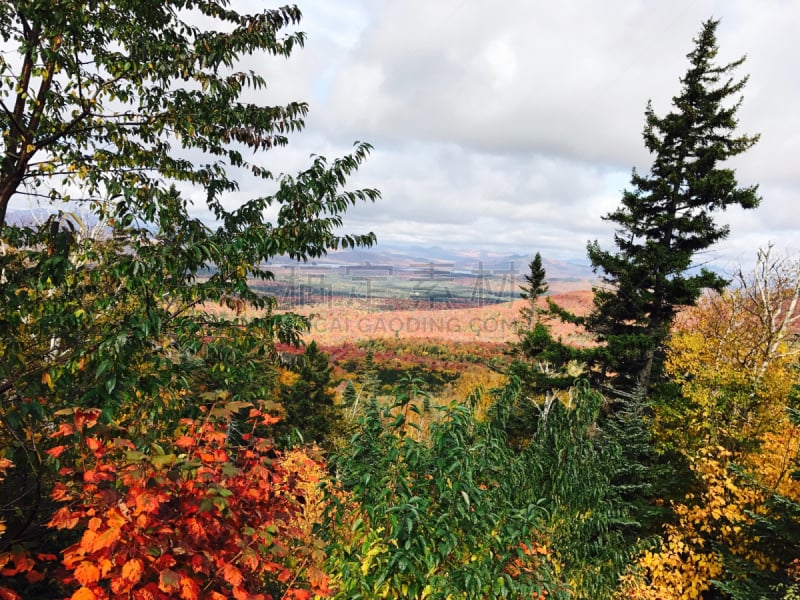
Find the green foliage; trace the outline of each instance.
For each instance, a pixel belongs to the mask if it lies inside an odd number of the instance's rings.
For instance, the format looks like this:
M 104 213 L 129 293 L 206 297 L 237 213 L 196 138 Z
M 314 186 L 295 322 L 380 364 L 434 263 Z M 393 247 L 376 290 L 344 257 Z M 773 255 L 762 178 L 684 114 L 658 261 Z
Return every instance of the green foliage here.
M 235 403 L 262 403 L 276 387 L 274 342 L 296 343 L 308 320 L 292 314 L 277 314 L 275 299 L 256 292 L 252 282 L 273 277 L 267 265 L 278 254 L 305 261 L 335 248 L 373 244 L 374 235 L 339 234 L 343 213 L 356 202 L 378 199 L 377 190 L 346 190 L 346 183 L 371 152 L 369 144 L 357 144 L 351 154 L 329 162 L 319 155 L 295 175 L 277 175 L 243 157 L 288 143 L 287 135 L 302 128 L 307 105 L 268 106 L 247 101 L 266 83 L 260 74 L 238 70 L 240 61 L 252 53 L 287 58 L 304 36 L 290 31 L 301 17 L 294 6 L 242 15 L 222 0 L 199 3 L 169 0 L 162 2 L 17 2 L 0 4 L 0 38 L 15 60 L 0 59 L 0 275 L 0 448 L 16 463 L 14 484 L 2 483 L 2 515 L 9 523 L 0 548 L 17 543 L 35 545 L 46 539 L 41 527 L 48 517 L 47 491 L 59 474 L 44 455 L 54 443 L 49 435 L 57 416 L 98 409 L 101 426 L 110 432 L 127 429 L 137 447 L 147 451 L 171 436 L 180 417 L 193 416 L 220 393 Z M 30 194 L 51 200 L 62 210 L 40 225 L 9 226 L 4 219 L 8 207 L 19 197 Z M 227 209 L 226 199 L 249 181 L 265 196 L 238 199 L 238 208 Z M 202 198 L 217 220 L 209 225 L 195 217 L 189 196 Z M 264 210 L 277 207 L 275 223 L 265 221 Z M 77 459 L 69 449 L 59 459 L 64 466 Z M 85 219 L 69 213 L 79 200 Z M 218 304 L 234 310 L 219 316 L 212 307 Z M 205 29 L 193 25 L 201 14 Z
M 520 457 L 526 469 L 526 483 L 541 499 L 539 503 L 548 518 L 539 528 L 546 536 L 561 570 L 561 575 L 573 590 L 574 597 L 590 599 L 609 597 L 616 586 L 618 578 L 636 547 L 635 541 L 627 540 L 624 534 L 637 525 L 630 515 L 631 506 L 622 498 L 622 490 L 613 483 L 612 476 L 621 467 L 622 449 L 613 439 L 605 439 L 597 424 L 602 396 L 580 380 L 571 390 L 562 396 L 550 395 L 539 408 L 540 413 L 535 433 Z M 502 411 L 519 391 L 511 386 L 497 409 Z M 509 417 L 500 413 L 499 422 Z
M 356 390 L 355 386 L 352 380 L 347 380 L 344 388 L 342 392 L 342 405 L 346 408 L 354 406 L 357 400 L 358 394 Z
M 355 539 L 348 540 L 336 535 L 329 540 L 331 570 L 340 574 L 338 596 L 342 598 L 446 598 L 450 597 L 501 598 L 536 595 L 549 588 L 551 597 L 566 597 L 556 585 L 546 550 L 538 536 L 536 527 L 543 517 L 537 490 L 529 485 L 525 466 L 518 455 L 506 444 L 501 430 L 490 424 L 476 421 L 469 405 L 450 406 L 430 428 L 429 439 L 417 440 L 408 416 L 426 410 L 425 401 L 414 380 L 406 380 L 396 391 L 396 402 L 390 407 L 382 408 L 373 400 L 369 405 L 351 442 L 334 460 L 339 482 L 364 513 L 350 527 Z
M 373 349 L 369 348 L 366 353 L 363 366 L 360 375 L 360 379 L 362 387 L 361 390 L 364 400 L 367 401 L 375 400 L 379 391 L 381 382 L 379 376 L 378 368 L 375 362 Z
M 649 174 L 642 175 L 633 170 L 631 181 L 634 189 L 623 192 L 622 206 L 604 217 L 618 226 L 614 239 L 616 251 L 602 250 L 596 241 L 588 245 L 589 258 L 595 271 L 601 271 L 604 287 L 595 289 L 595 307 L 587 322 L 588 327 L 606 347 L 597 358 L 604 375 L 609 376 L 617 387 L 631 391 L 640 383 L 646 390 L 661 378 L 665 339 L 676 312 L 682 306 L 694 304 L 704 288 L 722 289 L 727 282 L 705 268 L 688 275 L 695 256 L 728 235 L 728 227 L 714 223 L 713 214 L 732 206 L 753 209 L 760 203 L 756 187 L 739 187 L 733 169 L 718 166 L 721 162 L 744 152 L 757 142 L 758 136 L 735 135 L 736 116 L 741 100 L 737 98 L 748 79 L 734 80 L 732 74 L 744 59 L 723 65 L 713 63 L 718 51 L 716 38 L 717 20 L 705 21 L 689 58 L 689 69 L 681 80 L 682 90 L 673 100 L 675 110 L 659 118 L 649 103 L 645 115 L 644 143 L 654 158 Z
M 664 504 L 669 499 L 682 500 L 692 479 L 684 456 L 671 452 L 658 452 L 654 437 L 652 400 L 643 394 L 642 390 L 637 390 L 630 394 L 621 395 L 612 401 L 607 399 L 604 413 L 600 420 L 604 438 L 620 448 L 621 458 L 610 473 L 611 482 L 622 500 L 629 505 L 633 522 L 630 527 L 623 530 L 626 539 L 649 538 L 660 534 L 664 520 L 670 518 Z
M 515 357 L 507 369 L 507 373 L 519 381 L 523 392 L 515 397 L 512 414 L 506 426 L 506 432 L 512 444 L 517 447 L 524 447 L 537 431 L 542 399 L 554 392 L 571 388 L 582 369 L 585 351 L 567 345 L 560 340 L 554 339 L 546 323 L 538 321 L 529 330 L 521 332 L 520 340 L 511 345 L 510 351 Z

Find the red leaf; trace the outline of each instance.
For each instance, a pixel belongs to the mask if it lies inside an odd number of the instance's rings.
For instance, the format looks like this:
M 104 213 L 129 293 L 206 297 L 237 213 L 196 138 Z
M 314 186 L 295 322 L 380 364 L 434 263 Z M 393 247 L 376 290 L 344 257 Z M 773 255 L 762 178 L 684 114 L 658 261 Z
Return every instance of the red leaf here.
M 5 587 L 0 587 L 0 600 L 22 600 L 22 598 L 15 592 Z
M 47 450 L 45 453 L 53 457 L 54 458 L 58 458 L 68 447 L 64 445 L 60 445 Z
M 90 428 L 96 424 L 102 410 L 96 408 L 90 409 L 76 409 L 74 414 L 75 426 L 78 430 L 82 429 L 83 427 Z
M 137 590 L 133 592 L 133 596 L 134 600 L 157 600 L 157 598 L 164 598 L 160 594 L 156 595 L 159 589 L 153 584 L 149 584 L 143 588 Z
M 102 442 L 95 438 L 87 438 L 86 443 L 90 450 L 94 452 L 98 451 L 102 446 Z
M 33 584 L 42 581 L 45 577 L 44 573 L 38 571 L 32 570 L 27 573 L 25 577 L 29 584 Z
M 76 527 L 79 521 L 79 517 L 75 516 L 68 506 L 64 506 L 55 512 L 48 523 L 48 527 L 60 529 L 72 529 Z
M 98 470 L 88 470 L 83 473 L 83 479 L 85 483 L 97 483 L 105 481 L 110 481 L 114 480 L 115 476 L 113 473 L 107 472 L 102 472 Z
M 155 494 L 149 492 L 145 492 L 135 497 L 135 505 L 134 514 L 137 515 L 144 513 L 153 513 L 157 512 L 163 500 L 163 499 Z
M 37 560 L 42 561 L 54 561 L 58 559 L 58 555 L 52 554 L 39 553 L 35 556 L 37 556 Z

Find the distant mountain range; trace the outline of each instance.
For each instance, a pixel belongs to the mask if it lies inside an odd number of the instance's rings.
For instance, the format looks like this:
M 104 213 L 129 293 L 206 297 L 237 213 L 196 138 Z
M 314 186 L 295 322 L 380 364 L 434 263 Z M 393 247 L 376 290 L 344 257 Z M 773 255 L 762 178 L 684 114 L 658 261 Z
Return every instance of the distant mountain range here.
M 450 249 L 433 246 L 379 244 L 371 248 L 348 249 L 329 252 L 326 256 L 316 261 L 307 263 L 335 267 L 391 267 L 398 270 L 418 270 L 428 268 L 446 269 L 455 274 L 475 275 L 480 272 L 517 274 L 520 278 L 528 272 L 528 266 L 534 255 L 514 254 L 506 254 L 484 250 L 472 250 Z M 591 281 L 595 278 L 588 261 L 568 261 L 554 260 L 543 257 L 544 266 L 549 280 Z M 287 266 L 291 264 L 289 260 L 275 259 L 274 265 Z
M 304 264 L 334 267 L 390 267 L 398 272 L 423 270 L 427 268 L 444 269 L 455 275 L 474 276 L 481 273 L 514 275 L 520 279 L 527 273 L 529 264 L 534 255 L 507 254 L 481 249 L 451 249 L 435 246 L 387 244 L 380 243 L 373 247 L 332 251 L 322 258 Z M 543 261 L 549 281 L 593 281 L 595 277 L 587 260 L 575 261 L 554 260 L 543 256 Z M 41 209 L 33 209 L 25 211 L 8 211 L 7 218 L 8 224 L 27 225 L 46 220 L 51 212 Z M 287 258 L 276 257 L 272 262 L 272 266 L 289 267 L 294 263 Z

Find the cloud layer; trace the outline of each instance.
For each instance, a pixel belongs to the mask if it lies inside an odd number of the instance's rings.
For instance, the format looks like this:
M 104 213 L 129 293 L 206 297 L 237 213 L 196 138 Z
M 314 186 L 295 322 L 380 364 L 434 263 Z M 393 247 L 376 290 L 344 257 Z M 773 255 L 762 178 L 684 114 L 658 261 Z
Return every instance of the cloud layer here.
M 253 66 L 265 70 L 272 84 L 267 102 L 305 99 L 312 106 L 307 131 L 295 138 L 285 156 L 267 157 L 287 169 L 303 163 L 311 152 L 332 157 L 346 152 L 355 140 L 371 141 L 376 151 L 354 183 L 380 188 L 384 198 L 376 205 L 354 208 L 345 219 L 350 230 L 374 229 L 380 241 L 508 250 L 521 253 L 541 252 L 553 258 L 581 258 L 588 239 L 610 243 L 612 228 L 599 217 L 615 207 L 634 167 L 646 170 L 650 162 L 641 140 L 644 107 L 650 98 L 659 114 L 668 111 L 686 66 L 686 55 L 705 18 L 719 18 L 720 61 L 749 56 L 739 74 L 750 74 L 740 115 L 741 132 L 762 133 L 761 143 L 734 163 L 742 185 L 759 183 L 764 202 L 757 211 L 727 213 L 732 236 L 714 251 L 714 259 L 750 261 L 755 248 L 771 240 L 788 251 L 798 251 L 800 174 L 797 164 L 800 151 L 800 79 L 796 78 L 799 52 L 800 4 L 786 0 L 678 0 L 668 3 L 625 0 L 545 2 L 541 0 L 513 0 L 493 5 L 475 0 L 406 0 L 397 3 L 372 0 L 312 0 L 300 3 L 308 44 L 288 61 L 267 61 Z

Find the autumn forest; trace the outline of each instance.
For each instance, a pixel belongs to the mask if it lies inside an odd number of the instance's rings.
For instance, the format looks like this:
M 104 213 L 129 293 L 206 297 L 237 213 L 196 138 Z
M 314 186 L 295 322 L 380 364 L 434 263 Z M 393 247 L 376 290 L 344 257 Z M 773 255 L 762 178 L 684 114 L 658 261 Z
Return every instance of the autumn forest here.
M 269 81 L 243 63 L 256 53 L 291 59 L 305 43 L 299 8 L 287 6 L 245 15 L 225 0 L 50 2 L 14 0 L 0 7 L 0 600 L 73 599 L 185 600 L 436 599 L 792 600 L 800 594 L 800 259 L 767 245 L 730 274 L 702 266 L 702 253 L 735 233 L 718 218 L 726 209 L 759 210 L 759 187 L 742 185 L 727 161 L 757 145 L 758 135 L 739 131 L 737 113 L 746 96 L 745 60 L 718 62 L 717 20 L 700 22 L 668 113 L 645 106 L 643 143 L 651 159 L 648 171 L 634 171 L 617 207 L 604 217 L 617 231 L 610 239 L 586 240 L 593 278 L 575 284 L 548 274 L 549 257 L 535 250 L 501 291 L 471 291 L 452 274 L 454 293 L 413 287 L 426 268 L 432 282 L 447 266 L 432 260 L 396 283 L 405 296 L 366 301 L 336 288 L 287 296 L 279 265 L 305 265 L 337 253 L 374 247 L 373 232 L 349 233 L 344 215 L 361 203 L 380 213 L 381 191 L 350 185 L 374 148 L 360 141 L 341 157 L 311 156 L 298 172 L 277 174 L 252 157 L 283 147 L 303 129 L 309 108 L 301 100 L 268 107 L 254 100 Z M 228 203 L 255 188 L 266 194 Z M 214 218 L 196 216 L 199 202 Z M 24 213 L 31 198 L 43 208 Z

